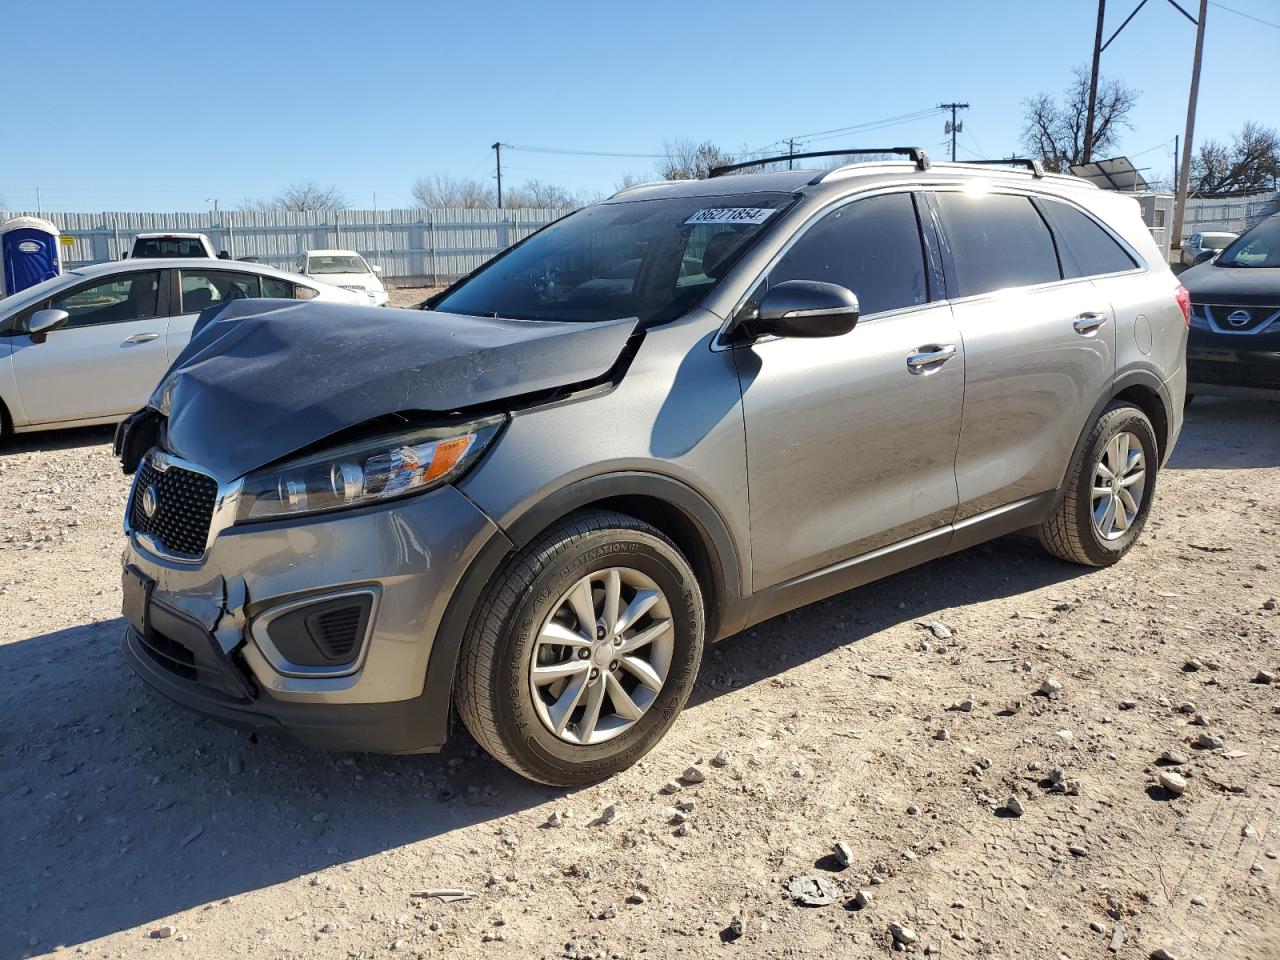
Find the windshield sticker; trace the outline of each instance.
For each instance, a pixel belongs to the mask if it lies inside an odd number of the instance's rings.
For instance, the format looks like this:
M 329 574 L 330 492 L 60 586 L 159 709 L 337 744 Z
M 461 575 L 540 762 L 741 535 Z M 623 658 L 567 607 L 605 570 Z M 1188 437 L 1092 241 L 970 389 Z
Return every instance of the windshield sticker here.
M 763 223 L 777 211 L 773 208 L 745 208 L 707 208 L 697 211 L 684 222 L 688 224 L 729 223 L 756 225 Z

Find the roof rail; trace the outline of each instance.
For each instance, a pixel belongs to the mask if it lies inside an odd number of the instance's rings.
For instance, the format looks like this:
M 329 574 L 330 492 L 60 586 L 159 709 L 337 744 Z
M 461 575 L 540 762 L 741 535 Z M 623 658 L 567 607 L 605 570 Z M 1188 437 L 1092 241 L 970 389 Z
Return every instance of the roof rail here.
M 637 189 L 677 182 L 687 181 L 689 178 L 678 178 L 673 180 L 662 179 L 658 180 L 634 183 L 616 190 L 614 194 L 610 195 L 607 199 L 611 200 Z
M 1029 169 L 1035 178 L 1041 178 L 1045 176 L 1045 171 L 1041 162 L 1030 158 L 1008 158 L 1006 159 L 973 159 L 960 161 L 967 165 L 992 165 L 1021 166 Z
M 887 148 L 862 148 L 786 154 L 718 166 L 711 169 L 708 174 L 709 179 L 751 167 L 784 161 L 791 161 L 814 158 L 868 155 L 894 154 L 907 157 L 914 162 L 919 170 L 923 171 L 929 169 L 930 161 L 925 151 L 917 147 L 891 147 Z

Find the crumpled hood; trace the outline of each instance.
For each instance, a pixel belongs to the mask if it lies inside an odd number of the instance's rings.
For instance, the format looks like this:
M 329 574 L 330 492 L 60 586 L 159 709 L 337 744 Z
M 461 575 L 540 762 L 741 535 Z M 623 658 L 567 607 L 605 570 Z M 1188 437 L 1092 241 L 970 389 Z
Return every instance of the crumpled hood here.
M 1190 291 L 1192 302 L 1246 306 L 1280 306 L 1280 268 L 1262 267 L 1220 267 L 1210 262 L 1205 262 L 1183 272 L 1178 279 Z
M 343 430 L 384 415 L 411 412 L 444 412 L 598 379 L 612 368 L 639 321 L 625 318 L 604 323 L 544 322 L 472 317 L 416 310 L 357 307 L 335 303 L 255 300 L 233 302 L 219 311 L 206 311 L 194 327 L 193 336 L 151 398 L 150 406 L 167 413 L 167 448 L 227 481 Z

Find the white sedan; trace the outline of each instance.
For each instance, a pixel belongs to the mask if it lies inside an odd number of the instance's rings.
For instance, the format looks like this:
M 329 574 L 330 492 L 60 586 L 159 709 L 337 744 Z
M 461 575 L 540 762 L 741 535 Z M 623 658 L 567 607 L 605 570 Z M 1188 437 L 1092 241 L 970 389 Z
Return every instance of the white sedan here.
M 377 306 L 387 306 L 389 295 L 379 277 L 381 266 L 371 265 L 355 250 L 324 249 L 320 250 L 310 250 L 303 254 L 298 264 L 298 273 L 365 295 L 368 303 Z
M 111 423 L 142 407 L 174 358 L 185 347 L 200 311 L 224 301 L 260 297 L 317 300 L 367 305 L 365 296 L 263 265 L 221 260 L 181 258 L 117 261 L 79 268 L 0 300 L 0 434 Z

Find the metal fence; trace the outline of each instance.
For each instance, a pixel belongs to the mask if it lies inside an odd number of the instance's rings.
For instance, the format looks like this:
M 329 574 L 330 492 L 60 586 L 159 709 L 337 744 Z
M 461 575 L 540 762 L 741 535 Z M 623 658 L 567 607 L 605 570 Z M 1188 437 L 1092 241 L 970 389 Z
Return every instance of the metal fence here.
M 1184 217 L 1183 231 L 1184 237 L 1207 231 L 1241 233 L 1261 220 L 1280 211 L 1280 190 L 1243 197 L 1231 197 L 1211 199 L 1197 198 L 1188 200 Z
M 248 257 L 284 269 L 294 269 L 301 254 L 309 249 L 335 248 L 356 250 L 383 268 L 383 276 L 394 285 L 419 285 L 449 282 L 473 270 L 488 259 L 568 211 L 545 209 L 403 209 L 395 210 L 346 210 L 303 213 L 228 211 L 213 213 L 41 213 L 59 227 L 62 235 L 75 241 L 62 249 L 65 269 L 119 258 L 129 252 L 139 232 L 193 231 L 207 233 L 216 250 L 225 251 L 234 259 Z
M 449 283 L 568 211 L 549 209 L 422 209 L 346 210 L 303 213 L 236 211 L 209 213 L 45 213 L 74 244 L 62 248 L 65 268 L 116 259 L 129 252 L 138 232 L 196 231 L 208 234 L 216 250 L 224 250 L 233 258 L 249 257 L 283 269 L 293 269 L 305 250 L 327 248 L 354 249 L 383 267 L 383 277 L 396 286 Z M 1280 209 L 1279 191 L 1246 197 L 1189 200 L 1184 218 L 1184 236 L 1209 230 L 1239 232 Z M 1164 210 L 1145 212 L 1158 242 L 1164 240 Z

